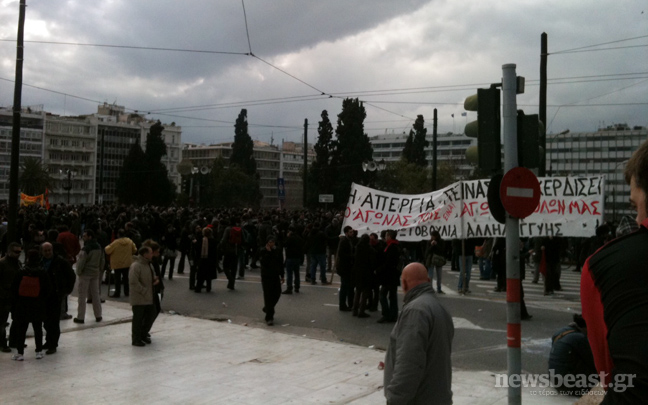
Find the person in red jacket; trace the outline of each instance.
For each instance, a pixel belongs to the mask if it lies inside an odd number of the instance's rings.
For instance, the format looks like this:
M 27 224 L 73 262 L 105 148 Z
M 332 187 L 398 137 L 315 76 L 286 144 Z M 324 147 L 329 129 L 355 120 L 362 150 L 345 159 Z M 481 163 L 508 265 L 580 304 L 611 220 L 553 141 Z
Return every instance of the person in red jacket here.
M 70 231 L 66 225 L 62 225 L 58 227 L 59 233 L 56 241 L 62 245 L 66 254 L 65 258 L 71 265 L 75 265 L 77 257 L 81 249 L 78 237 Z M 67 294 L 62 298 L 61 313 L 61 320 L 67 320 L 72 318 L 72 315 L 68 314 Z
M 631 404 L 648 403 L 648 315 L 648 272 L 646 268 L 648 261 L 648 162 L 648 140 L 641 145 L 628 162 L 624 174 L 631 188 L 630 201 L 637 211 L 636 222 L 640 225 L 640 229 L 609 242 L 587 259 L 582 269 L 581 282 L 581 296 L 583 316 L 588 326 L 588 337 L 594 358 L 595 365 L 607 391 L 603 403 L 626 403 Z

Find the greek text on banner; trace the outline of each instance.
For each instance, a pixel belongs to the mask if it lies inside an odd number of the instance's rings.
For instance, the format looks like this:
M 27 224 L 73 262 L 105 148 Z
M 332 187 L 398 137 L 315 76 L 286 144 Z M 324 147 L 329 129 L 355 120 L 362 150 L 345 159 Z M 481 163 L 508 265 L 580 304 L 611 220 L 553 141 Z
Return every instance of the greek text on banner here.
M 348 225 L 362 234 L 391 229 L 398 230 L 398 239 L 406 241 L 417 241 L 429 238 L 432 231 L 437 230 L 444 239 L 499 237 L 505 236 L 505 226 L 497 222 L 490 213 L 487 198 L 489 179 L 457 182 L 445 188 L 430 193 L 415 195 L 395 194 L 353 184 L 345 212 L 343 227 Z M 538 178 L 542 195 L 538 206 L 532 215 L 520 221 L 520 237 L 554 236 L 571 237 L 588 237 L 594 235 L 596 227 L 603 222 L 604 200 L 604 176 L 585 177 L 556 177 Z

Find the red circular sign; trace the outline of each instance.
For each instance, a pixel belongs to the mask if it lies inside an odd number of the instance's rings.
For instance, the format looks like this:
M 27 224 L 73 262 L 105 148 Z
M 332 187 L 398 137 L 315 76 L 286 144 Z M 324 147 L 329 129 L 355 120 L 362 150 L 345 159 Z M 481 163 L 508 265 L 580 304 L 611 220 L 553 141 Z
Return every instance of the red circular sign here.
M 508 171 L 503 178 L 500 187 L 500 198 L 505 210 L 514 218 L 525 218 L 532 214 L 539 204 L 541 195 L 539 182 L 535 174 L 527 168 L 521 167 L 517 167 Z

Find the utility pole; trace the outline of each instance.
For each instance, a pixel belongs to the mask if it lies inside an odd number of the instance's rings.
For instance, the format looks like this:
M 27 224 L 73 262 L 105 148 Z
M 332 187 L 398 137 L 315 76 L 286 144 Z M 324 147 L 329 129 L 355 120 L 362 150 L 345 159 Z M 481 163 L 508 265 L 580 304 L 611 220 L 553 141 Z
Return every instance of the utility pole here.
M 307 160 L 308 154 L 308 119 L 305 119 L 304 124 L 304 143 L 303 147 L 304 155 L 304 159 L 303 182 L 303 207 L 305 208 L 307 205 L 307 182 L 308 162 L 308 158 Z
M 547 154 L 546 149 L 546 140 L 547 122 L 546 118 L 547 94 L 547 61 L 548 53 L 547 36 L 546 32 L 541 34 L 540 81 L 539 106 L 539 120 L 543 123 L 539 136 L 539 145 L 543 150 L 543 154 L 541 164 L 539 164 L 538 173 L 539 177 L 544 177 L 546 174 L 546 158 Z
M 438 123 L 437 110 L 435 107 L 433 117 L 433 153 L 432 166 L 433 164 L 432 173 L 432 190 L 435 191 L 437 190 L 437 125 Z
M 15 75 L 12 131 L 11 154 L 9 183 L 8 210 L 8 233 L 7 242 L 18 242 L 17 222 L 18 202 L 18 179 L 20 148 L 21 110 L 21 96 L 24 48 L 24 26 L 25 20 L 26 0 L 20 0 L 19 19 L 17 37 L 17 51 Z
M 519 248 L 519 219 L 506 214 L 506 261 L 507 295 L 507 354 L 508 376 L 521 376 L 521 323 Z M 503 73 L 502 88 L 502 107 L 504 150 L 504 169 L 505 173 L 518 166 L 517 127 L 517 80 L 515 64 L 507 64 L 502 66 Z M 508 387 L 508 404 L 515 405 L 521 404 L 521 385 Z

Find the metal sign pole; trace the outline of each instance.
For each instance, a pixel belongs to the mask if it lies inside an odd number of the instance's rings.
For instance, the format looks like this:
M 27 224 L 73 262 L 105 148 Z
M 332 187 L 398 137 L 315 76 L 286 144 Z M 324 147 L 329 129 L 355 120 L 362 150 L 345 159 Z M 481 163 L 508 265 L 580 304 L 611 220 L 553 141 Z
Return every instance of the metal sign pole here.
M 506 219 L 506 264 L 507 286 L 507 360 L 509 377 L 521 375 L 521 336 L 520 277 L 519 254 L 519 220 L 507 214 Z M 502 105 L 504 152 L 504 169 L 505 173 L 518 166 L 517 145 L 517 107 L 516 103 L 517 87 L 516 64 L 507 64 L 502 66 L 503 71 L 502 90 Z M 513 384 L 508 386 L 508 405 L 521 405 L 521 384 Z M 512 381 L 521 381 L 513 379 Z

